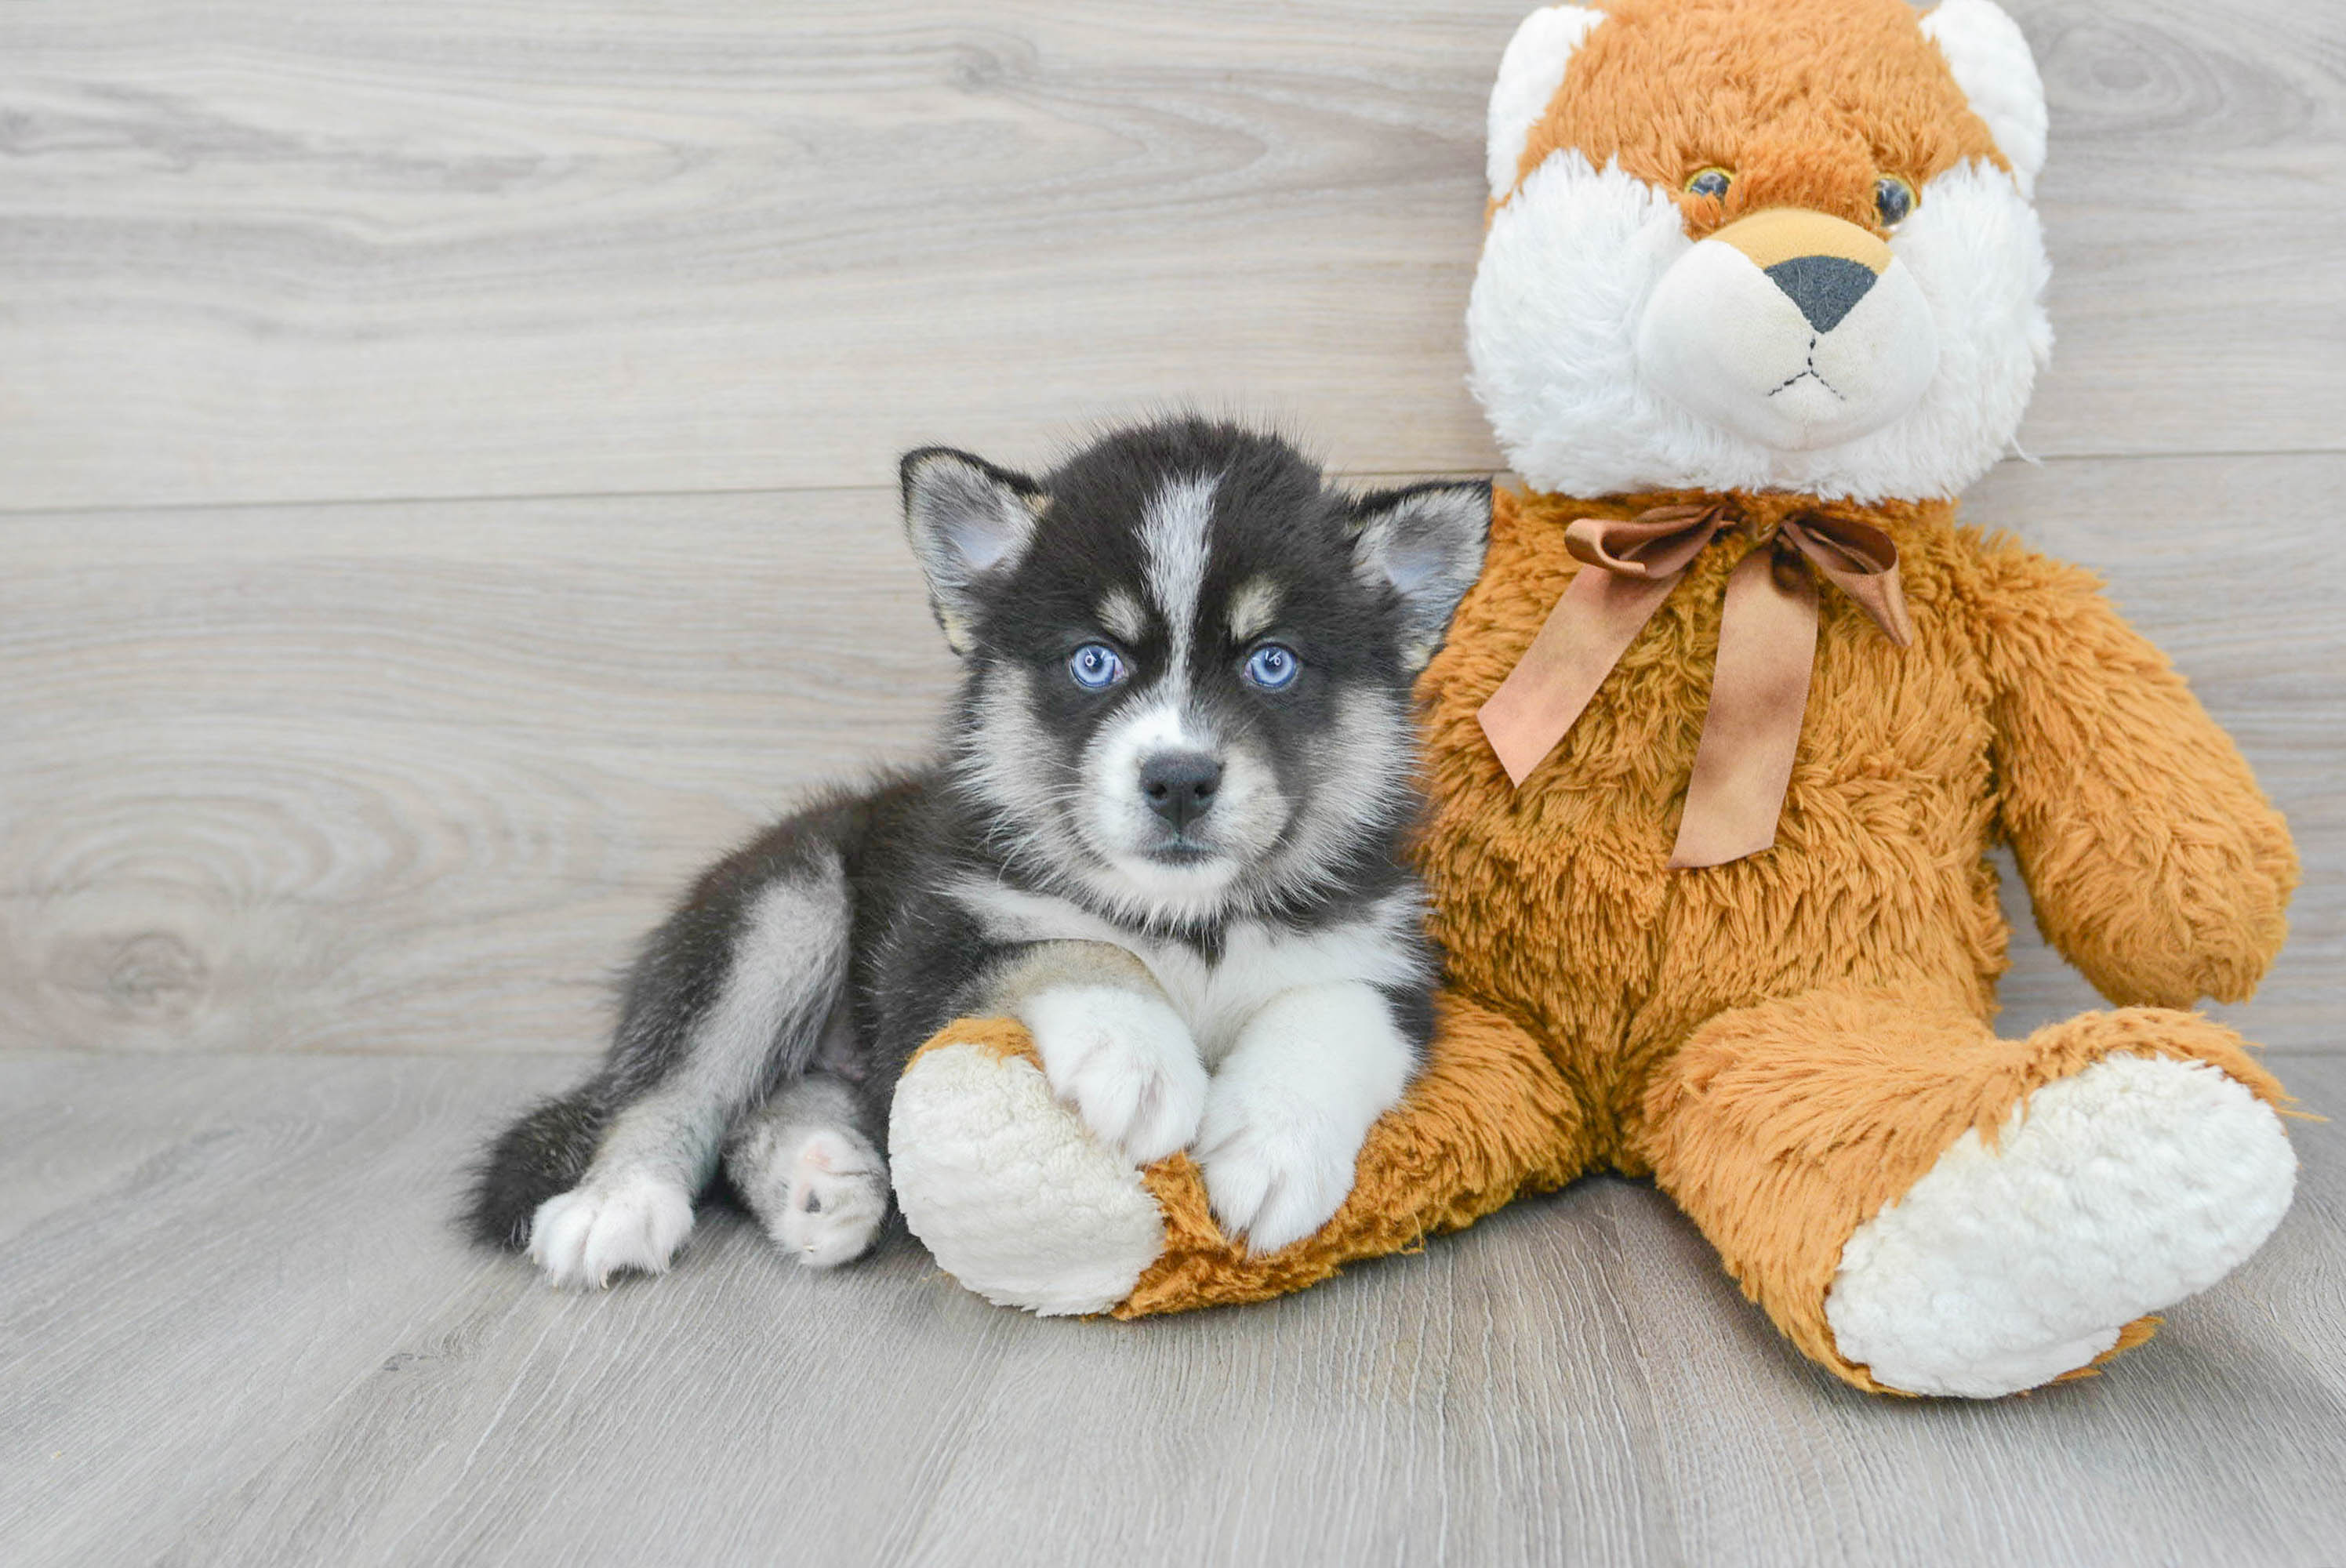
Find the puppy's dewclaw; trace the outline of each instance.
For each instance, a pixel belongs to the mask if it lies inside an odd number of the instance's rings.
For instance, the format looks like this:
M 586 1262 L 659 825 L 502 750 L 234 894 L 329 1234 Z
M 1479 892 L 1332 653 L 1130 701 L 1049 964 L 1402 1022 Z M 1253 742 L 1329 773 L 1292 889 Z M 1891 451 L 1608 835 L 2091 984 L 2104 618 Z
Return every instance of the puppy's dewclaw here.
M 1109 435 L 1035 478 L 944 447 L 913 452 L 901 465 L 906 527 L 938 624 L 964 668 L 935 763 L 812 802 L 704 872 L 636 961 L 609 1058 L 592 1080 L 518 1121 L 484 1157 L 469 1218 L 476 1237 L 526 1250 L 554 1282 L 591 1285 L 668 1267 L 719 1164 L 768 1236 L 798 1263 L 825 1268 L 860 1257 L 878 1237 L 890 1198 L 884 1140 L 890 1097 L 913 1052 L 955 1016 L 1015 1017 L 1031 1032 L 1048 1087 L 1119 1176 L 1198 1143 L 1226 1223 L 1264 1250 L 1311 1233 L 1342 1204 L 1367 1128 L 1403 1091 L 1428 1035 L 1436 961 L 1402 848 L 1419 813 L 1410 690 L 1481 565 L 1491 510 L 1487 485 L 1441 484 L 1351 496 L 1283 441 L 1228 425 L 1179 418 Z M 964 1282 L 1043 1310 L 1090 1309 L 1103 1281 L 1045 1278 L 1015 1258 L 991 1286 L 975 1251 Z

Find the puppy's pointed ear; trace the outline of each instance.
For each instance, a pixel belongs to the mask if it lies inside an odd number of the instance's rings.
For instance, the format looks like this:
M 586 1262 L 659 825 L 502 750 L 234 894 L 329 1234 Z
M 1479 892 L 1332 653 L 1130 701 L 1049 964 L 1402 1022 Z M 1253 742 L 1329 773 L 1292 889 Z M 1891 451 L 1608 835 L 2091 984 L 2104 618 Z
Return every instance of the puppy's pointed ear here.
M 1488 539 L 1492 512 L 1491 488 L 1487 482 L 1426 484 L 1366 494 L 1352 502 L 1355 567 L 1364 580 L 1387 586 L 1399 596 L 1402 619 L 1402 648 L 1404 664 L 1413 671 L 1422 668 L 1439 649 L 1458 603 L 1480 573 Z
M 984 581 L 1014 571 L 1032 541 L 1045 496 L 1032 479 L 955 449 L 929 446 L 908 453 L 901 461 L 900 474 L 906 528 L 911 545 L 927 580 L 933 610 L 954 653 L 965 656 L 974 645 L 978 593 Z

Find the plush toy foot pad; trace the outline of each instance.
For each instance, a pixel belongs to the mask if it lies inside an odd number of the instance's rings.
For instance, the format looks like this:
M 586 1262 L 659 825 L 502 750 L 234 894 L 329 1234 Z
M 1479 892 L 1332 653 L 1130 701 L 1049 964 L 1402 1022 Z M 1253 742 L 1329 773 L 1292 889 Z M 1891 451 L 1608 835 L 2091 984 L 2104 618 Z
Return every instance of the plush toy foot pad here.
M 890 1159 L 898 1201 L 909 1227 L 949 1274 L 989 1300 L 1049 1316 L 1103 1312 L 1125 1298 L 1165 1246 L 1162 1213 L 1134 1166 L 1089 1132 L 1074 1114 L 1056 1103 L 1040 1068 L 1025 1054 L 1005 1054 L 994 1043 L 948 1041 L 923 1049 L 899 1082 L 890 1121 Z
M 2035 1090 L 2008 1118 L 1994 1148 L 1968 1130 L 1906 1194 L 1858 1229 L 1846 1245 L 1825 1308 L 1840 1352 L 1889 1387 L 1918 1394 L 1994 1397 L 2038 1386 L 2086 1365 L 2116 1346 L 2125 1326 L 2211 1285 L 2252 1253 L 2277 1226 L 2291 1197 L 2297 1163 L 2276 1115 L 2243 1084 L 2208 1064 L 2118 1054 Z

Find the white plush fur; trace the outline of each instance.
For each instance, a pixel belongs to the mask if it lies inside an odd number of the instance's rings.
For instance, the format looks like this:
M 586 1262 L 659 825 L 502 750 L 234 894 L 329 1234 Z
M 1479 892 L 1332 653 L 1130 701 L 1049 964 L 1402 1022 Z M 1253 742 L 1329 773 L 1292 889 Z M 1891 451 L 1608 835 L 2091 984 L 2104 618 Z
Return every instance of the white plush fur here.
M 1991 0 L 1944 0 L 1922 20 L 1922 31 L 1937 45 L 1973 109 L 1986 125 L 1999 149 L 2011 163 L 2023 195 L 2032 197 L 2045 158 L 2048 118 L 2043 84 L 2025 38 L 2014 21 Z
M 1987 1398 L 2038 1386 L 2111 1349 L 2122 1326 L 2207 1288 L 2246 1258 L 2272 1232 L 2291 1199 L 2296 1161 L 2276 1115 L 2237 1081 L 2209 1065 L 2116 1054 L 2035 1092 L 2006 1123 L 1994 1149 L 1967 1131 L 1904 1196 L 1861 1227 L 1846 1245 L 1825 1308 L 1840 1352 L 1886 1385 L 1914 1393 Z
M 1984 473 L 2009 448 L 2052 338 L 2040 301 L 2049 270 L 2029 195 L 2045 154 L 2043 87 L 2019 29 L 1988 0 L 1947 0 L 1923 23 L 2014 169 L 1975 161 L 1948 170 L 1924 187 L 1916 211 L 1890 236 L 1895 263 L 1866 300 L 1817 348 L 1844 372 L 1872 378 L 1865 408 L 1836 427 L 1822 392 L 1797 389 L 1819 408 L 1788 432 L 1773 418 L 1760 374 L 1787 351 L 1741 330 L 1756 309 L 1781 316 L 1757 290 L 1719 287 L 1727 262 L 1689 238 L 1672 195 L 1566 148 L 1552 153 L 1516 187 L 1514 175 L 1527 137 L 1600 13 L 1566 5 L 1528 16 L 1504 56 L 1490 103 L 1488 174 L 1498 199 L 1467 311 L 1470 381 L 1512 465 L 1537 489 L 1589 495 L 1663 488 L 1792 490 L 1867 501 L 1950 496 Z
M 1056 1103 L 1044 1075 L 1024 1059 L 1004 1059 L 972 1044 L 946 1044 L 924 1054 L 898 1082 L 890 1123 L 890 1157 L 898 1202 L 911 1229 L 951 1277 L 995 1303 L 1056 1316 L 1102 1312 L 1126 1297 L 1164 1247 L 1162 1213 L 1130 1162 L 1093 1137 Z
M 1195 1150 L 1216 1218 L 1227 1236 L 1245 1235 L 1250 1251 L 1270 1253 L 1312 1234 L 1331 1217 L 1352 1188 L 1360 1148 L 1375 1120 L 1400 1100 L 1414 1059 L 1379 993 L 1368 985 L 1352 983 L 1286 992 L 1250 1020 L 1212 1080 Z
M 1640 370 L 1656 388 L 1694 414 L 1749 441 L 1782 452 L 1807 452 L 1846 443 L 1893 423 L 1924 395 L 1937 370 L 1938 345 L 1929 310 L 1909 268 L 1895 258 L 1853 308 L 1828 331 L 1816 331 L 1794 301 L 1749 256 L 1714 238 L 1698 243 L 1663 275 L 1641 320 L 1635 349 Z
M 1891 236 L 1891 249 L 1925 305 L 1938 363 L 1921 397 L 1889 424 L 1845 443 L 1803 451 L 1770 446 L 1702 416 L 1657 383 L 1637 351 L 1640 328 L 1665 277 L 1697 249 L 1671 197 L 1611 165 L 1600 171 L 1573 149 L 1558 149 L 1494 215 L 1469 301 L 1467 330 L 1472 384 L 1512 465 L 1537 489 L 1589 495 L 1663 488 L 1786 489 L 1864 500 L 1950 496 L 1984 473 L 2009 445 L 2052 341 L 2040 300 L 2049 272 L 2036 216 L 2007 174 L 1984 163 L 1961 164 L 1927 184 L 1916 211 Z M 1912 315 L 1902 313 L 1882 330 L 1914 330 Z
M 1137 1166 L 1151 1163 L 1185 1147 L 1196 1133 L 1207 1097 L 1207 1072 L 1188 1027 L 1166 1000 L 1127 986 L 1099 984 L 1051 987 L 1020 1000 L 1018 1019 L 1028 1028 L 1050 1084 L 1104 1142 Z
M 1544 115 L 1575 51 L 1588 31 L 1604 19 L 1600 11 L 1562 4 L 1533 12 L 1521 23 L 1504 53 L 1489 100 L 1487 114 L 1486 171 L 1491 198 L 1501 199 L 1515 186 L 1522 155 L 1532 128 Z

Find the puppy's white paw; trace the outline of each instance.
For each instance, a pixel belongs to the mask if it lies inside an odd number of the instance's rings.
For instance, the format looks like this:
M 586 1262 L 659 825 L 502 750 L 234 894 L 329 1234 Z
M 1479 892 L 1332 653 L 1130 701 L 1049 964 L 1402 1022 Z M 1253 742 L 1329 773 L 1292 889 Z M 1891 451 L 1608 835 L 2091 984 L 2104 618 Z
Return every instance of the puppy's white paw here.
M 1208 1076 L 1193 1038 L 1178 1014 L 1163 1000 L 1108 985 L 1051 990 L 1027 1000 L 1021 1010 L 1056 1096 L 1071 1104 L 1094 1133 L 1137 1165 L 1151 1164 L 1188 1145 L 1197 1130 L 1207 1098 Z
M 1318 1105 L 1276 1084 L 1225 1076 L 1212 1086 L 1195 1146 L 1213 1212 L 1226 1236 L 1245 1236 L 1250 1252 L 1273 1252 L 1318 1231 L 1336 1212 L 1352 1191 L 1362 1135 L 1354 1133 Z
M 890 1192 L 884 1160 L 862 1137 L 846 1130 L 823 1128 L 806 1132 L 793 1155 L 772 1170 L 782 1188 L 770 1202 L 755 1203 L 770 1237 L 805 1267 L 833 1268 L 862 1257 L 872 1246 L 887 1210 Z
M 544 1202 L 534 1214 L 528 1254 L 558 1287 L 607 1286 L 613 1274 L 627 1269 L 654 1274 L 665 1272 L 694 1225 L 690 1196 L 679 1186 L 654 1176 L 638 1174 L 609 1184 L 583 1185 Z

